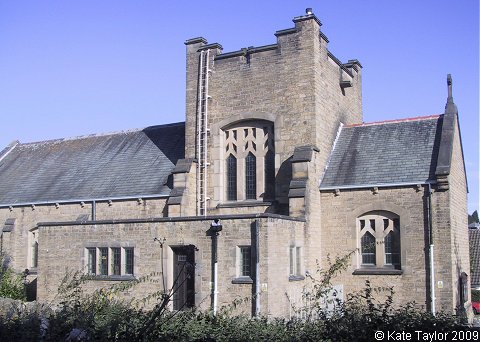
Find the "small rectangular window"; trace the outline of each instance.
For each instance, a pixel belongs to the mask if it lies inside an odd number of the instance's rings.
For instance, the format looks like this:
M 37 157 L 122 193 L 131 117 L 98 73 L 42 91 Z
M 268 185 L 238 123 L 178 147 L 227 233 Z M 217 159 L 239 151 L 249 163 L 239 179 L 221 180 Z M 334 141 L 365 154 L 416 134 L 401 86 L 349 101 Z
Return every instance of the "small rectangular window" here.
M 92 274 L 95 275 L 96 273 L 97 262 L 96 259 L 96 248 L 87 248 L 88 258 L 87 270 L 88 274 Z
M 100 258 L 100 275 L 108 275 L 108 248 L 102 247 L 104 248 L 99 248 Z
M 291 248 L 290 246 L 290 275 L 292 276 L 296 276 L 301 275 L 301 247 L 296 246 L 292 246 Z
M 251 275 L 251 247 L 249 246 L 244 246 L 240 247 L 240 276 L 243 277 L 250 277 Z
M 112 269 L 111 274 L 114 275 L 120 275 L 121 265 L 121 249 L 119 248 L 111 248 L 112 254 Z
M 133 248 L 125 248 L 125 274 L 132 275 L 134 274 L 134 252 Z
M 110 276 L 134 275 L 134 248 L 132 247 L 125 248 L 119 247 L 86 247 L 86 264 L 87 274 L 93 275 Z

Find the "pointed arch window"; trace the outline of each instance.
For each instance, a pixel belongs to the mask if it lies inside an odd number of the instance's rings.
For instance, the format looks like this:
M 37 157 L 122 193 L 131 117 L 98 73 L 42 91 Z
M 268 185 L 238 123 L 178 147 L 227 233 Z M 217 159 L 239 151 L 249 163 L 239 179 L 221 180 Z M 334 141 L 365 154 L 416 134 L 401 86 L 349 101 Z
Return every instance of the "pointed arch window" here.
M 367 265 L 375 265 L 376 257 L 376 250 L 375 245 L 376 243 L 375 238 L 370 232 L 366 232 L 361 239 L 362 264 Z
M 225 167 L 224 180 L 225 188 L 224 197 L 227 201 L 246 200 L 273 200 L 275 197 L 275 159 L 273 123 L 265 120 L 252 120 L 248 121 L 243 121 L 229 127 L 224 131 L 225 145 Z
M 381 211 L 374 211 L 365 214 L 357 219 L 358 230 L 358 242 L 360 254 L 360 267 L 376 267 L 401 269 L 400 221 L 399 217 L 391 212 Z
M 230 154 L 227 159 L 227 200 L 234 201 L 232 200 L 237 200 L 237 161 L 236 157 L 231 154 Z
M 256 193 L 257 188 L 256 187 L 256 157 L 252 154 L 254 153 L 249 153 L 246 158 L 245 163 L 246 168 L 245 172 L 246 178 L 246 183 L 245 181 L 246 189 L 245 191 L 246 195 L 246 199 L 255 199 L 257 198 Z

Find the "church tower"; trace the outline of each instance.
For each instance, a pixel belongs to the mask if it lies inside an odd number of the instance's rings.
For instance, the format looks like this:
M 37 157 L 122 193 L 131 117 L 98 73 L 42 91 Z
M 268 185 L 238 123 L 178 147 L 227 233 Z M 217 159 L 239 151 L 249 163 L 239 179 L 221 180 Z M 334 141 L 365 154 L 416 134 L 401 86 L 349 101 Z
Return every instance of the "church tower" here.
M 311 9 L 307 9 L 306 14 L 293 19 L 294 27 L 275 32 L 276 43 L 264 46 L 243 48 L 237 51 L 223 53 L 221 44 L 208 44 L 207 40 L 201 37 L 187 40 L 186 133 L 186 158 L 196 158 L 197 198 L 196 215 L 221 214 L 228 208 L 228 212 L 270 212 L 288 214 L 289 199 L 292 177 L 291 159 L 296 147 L 309 147 L 316 155 L 316 168 L 308 176 L 318 184 L 338 130 L 341 124 L 362 123 L 361 76 L 361 64 L 355 59 L 342 64 L 328 49 L 328 39 L 321 31 L 321 22 L 313 13 Z

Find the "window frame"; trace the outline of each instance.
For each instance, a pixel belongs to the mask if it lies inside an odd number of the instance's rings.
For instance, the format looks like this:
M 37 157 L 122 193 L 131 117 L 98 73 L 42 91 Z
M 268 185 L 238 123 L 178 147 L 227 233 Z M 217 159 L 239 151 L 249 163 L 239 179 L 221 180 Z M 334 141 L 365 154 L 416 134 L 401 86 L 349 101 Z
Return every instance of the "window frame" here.
M 107 279 L 122 279 L 135 277 L 135 247 L 111 246 L 85 246 L 85 265 L 86 273 L 94 278 Z
M 257 120 L 247 120 L 235 123 L 223 128 L 223 137 L 224 145 L 222 156 L 225 169 L 221 171 L 225 191 L 221 191 L 220 201 L 235 202 L 271 201 L 275 199 L 275 160 L 274 137 L 274 126 L 273 122 L 266 120 L 261 119 Z M 234 172 L 232 164 L 232 158 L 235 158 L 236 164 L 236 175 Z M 236 182 L 235 186 L 232 182 Z
M 354 273 L 361 274 L 366 273 L 362 271 L 374 270 L 374 272 L 393 271 L 392 274 L 396 274 L 402 270 L 402 263 L 401 234 L 400 217 L 394 213 L 387 211 L 380 210 L 367 212 L 356 218 L 357 244 L 357 269 Z M 366 246 L 367 236 L 371 236 L 369 243 L 374 243 L 374 252 Z
M 252 277 L 254 270 L 252 262 L 253 262 L 253 254 L 252 256 L 253 249 L 251 245 L 237 245 L 236 248 L 236 273 L 235 277 L 232 281 L 233 284 L 249 284 L 253 283 Z
M 303 256 L 303 247 L 298 245 L 290 245 L 289 248 L 289 281 L 301 280 L 305 279 L 304 273 Z

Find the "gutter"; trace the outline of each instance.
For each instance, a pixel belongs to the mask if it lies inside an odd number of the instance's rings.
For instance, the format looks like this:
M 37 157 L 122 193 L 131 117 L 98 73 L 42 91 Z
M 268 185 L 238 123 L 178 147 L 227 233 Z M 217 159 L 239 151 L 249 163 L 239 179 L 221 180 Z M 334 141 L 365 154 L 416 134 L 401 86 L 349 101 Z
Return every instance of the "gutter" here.
M 98 198 L 80 199 L 74 199 L 55 201 L 45 201 L 29 202 L 25 202 L 5 204 L 0 204 L 0 208 L 16 207 L 36 205 L 43 205 L 66 204 L 71 204 L 84 202 L 85 203 L 92 202 L 109 201 L 128 200 L 164 198 L 168 198 L 170 196 L 168 195 L 155 194 L 157 195 L 141 195 L 135 196 L 113 197 Z
M 438 182 L 435 180 L 429 180 L 425 181 L 410 182 L 396 183 L 386 183 L 372 184 L 352 185 L 332 186 L 324 187 L 320 186 L 320 191 L 334 190 L 351 189 L 360 189 L 378 187 L 378 188 L 387 187 L 413 186 L 418 185 L 428 185 L 435 184 Z

